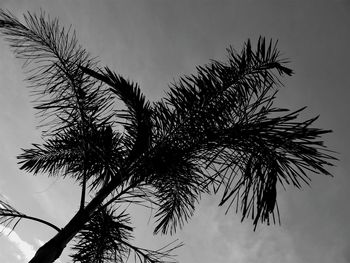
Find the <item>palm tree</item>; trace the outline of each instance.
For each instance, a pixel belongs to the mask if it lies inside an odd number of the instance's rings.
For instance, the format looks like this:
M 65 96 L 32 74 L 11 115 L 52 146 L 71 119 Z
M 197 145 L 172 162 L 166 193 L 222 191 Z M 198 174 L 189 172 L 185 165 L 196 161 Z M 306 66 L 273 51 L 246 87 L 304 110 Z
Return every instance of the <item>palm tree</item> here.
M 220 206 L 235 207 L 241 214 L 242 220 L 251 218 L 254 228 L 260 223 L 279 222 L 279 212 L 276 200 L 276 187 L 290 184 L 298 188 L 304 183 L 309 184 L 311 173 L 331 175 L 326 169 L 335 159 L 319 137 L 331 131 L 312 127 L 316 118 L 298 122 L 297 118 L 302 109 L 295 111 L 275 107 L 273 103 L 281 83 L 279 77 L 292 74 L 292 70 L 285 66 L 286 61 L 281 59 L 275 42 L 260 38 L 254 50 L 249 39 L 244 45 L 240 53 L 229 47 L 227 62 L 212 61 L 207 65 L 197 67 L 197 74 L 183 77 L 172 84 L 164 99 L 156 102 L 149 102 L 142 93 L 138 85 L 115 73 L 107 67 L 102 67 L 78 44 L 75 33 L 60 26 L 57 19 L 53 19 L 42 12 L 38 15 L 26 13 L 23 24 L 9 12 L 0 11 L 0 30 L 18 58 L 23 59 L 28 70 L 30 88 L 36 96 L 35 106 L 41 120 L 43 142 L 23 151 L 18 157 L 21 169 L 34 174 L 44 173 L 48 175 L 74 178 L 81 188 L 80 209 L 62 229 L 42 219 L 26 215 L 18 211 L 5 200 L 1 200 L 0 213 L 1 223 L 14 229 L 21 219 L 35 220 L 56 229 L 57 234 L 39 249 L 30 263 L 47 263 L 55 261 L 69 242 L 74 238 L 72 262 L 126 262 L 130 254 L 135 254 L 135 262 L 173 262 L 173 249 L 181 245 L 176 243 L 158 250 L 140 248 L 132 244 L 132 227 L 126 204 L 136 204 L 156 208 L 154 219 L 156 223 L 154 233 L 173 234 L 189 220 L 203 194 L 221 194 Z M 91 199 L 85 199 L 88 192 Z

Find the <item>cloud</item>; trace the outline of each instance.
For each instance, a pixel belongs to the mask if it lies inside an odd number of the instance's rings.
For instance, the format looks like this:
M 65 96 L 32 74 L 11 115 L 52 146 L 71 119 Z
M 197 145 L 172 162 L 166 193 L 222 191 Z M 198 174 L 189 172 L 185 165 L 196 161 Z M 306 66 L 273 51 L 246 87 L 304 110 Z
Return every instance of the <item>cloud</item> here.
M 6 227 L 2 225 L 0 225 L 0 230 L 7 238 L 11 243 L 13 243 L 22 254 L 25 260 L 28 261 L 34 256 L 35 252 L 34 247 L 27 242 L 22 239 L 21 238 L 18 234 L 14 231 L 11 232 L 11 229 Z M 17 259 L 22 258 L 20 255 L 16 255 Z
M 37 238 L 35 238 L 35 241 L 39 247 L 43 246 L 45 243 L 45 242 Z
M 6 236 L 10 242 L 12 242 L 22 254 L 23 255 L 17 254 L 14 256 L 18 259 L 16 260 L 22 260 L 25 262 L 27 262 L 32 259 L 35 253 L 34 247 L 27 242 L 21 239 L 18 234 L 14 231 L 11 232 L 11 229 L 3 226 L 4 225 L 0 225 L 0 232 Z M 35 241 L 39 247 L 45 244 L 45 242 L 35 237 Z M 58 259 L 54 262 L 58 263 L 62 263 L 63 262 L 59 259 Z

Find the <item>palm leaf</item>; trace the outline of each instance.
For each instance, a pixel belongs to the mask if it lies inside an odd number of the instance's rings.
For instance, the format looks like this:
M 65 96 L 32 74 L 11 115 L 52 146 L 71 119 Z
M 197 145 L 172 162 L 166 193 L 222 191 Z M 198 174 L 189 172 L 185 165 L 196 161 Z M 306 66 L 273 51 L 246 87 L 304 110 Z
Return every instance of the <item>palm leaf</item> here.
M 131 244 L 132 234 L 133 229 L 130 225 L 130 218 L 124 211 L 116 215 L 116 210 L 111 210 L 103 208 L 97 211 L 89 222 L 85 225 L 84 229 L 80 231 L 76 237 L 76 243 L 72 248 L 75 253 L 71 255 L 73 262 L 89 263 L 128 262 L 129 258 L 133 257 L 135 263 L 167 263 L 174 262 L 172 259 L 172 251 L 181 245 L 170 246 L 170 244 L 158 250 L 152 250 L 138 247 Z
M 3 229 L 7 228 L 11 228 L 13 231 L 15 228 L 22 218 L 23 214 L 10 205 L 7 201 L 1 200 L 0 201 L 0 224 L 3 228 Z
M 21 165 L 20 169 L 33 173 L 35 175 L 39 173 L 45 173 L 47 172 L 50 176 L 54 176 L 62 174 L 67 174 L 68 170 L 71 170 L 67 167 L 72 167 L 78 160 L 79 162 L 82 155 L 79 148 L 73 149 L 67 146 L 63 148 L 58 140 L 48 140 L 44 145 L 33 144 L 33 148 L 29 149 L 23 149 L 23 153 L 18 156 L 19 162 Z
M 151 110 L 150 103 L 146 100 L 139 87 L 133 83 L 116 74 L 106 67 L 104 72 L 99 73 L 87 67 L 81 67 L 81 68 L 84 73 L 101 81 L 107 84 L 111 87 L 111 91 L 119 97 L 126 105 L 127 109 L 118 114 L 119 119 L 124 119 L 122 123 L 127 132 L 128 135 L 125 140 L 125 145 L 130 147 L 129 161 L 135 158 L 150 147 L 151 139 Z
M 276 87 L 282 85 L 277 75 L 289 74 L 293 72 L 283 65 L 284 61 L 280 59 L 276 46 L 271 40 L 267 46 L 264 39 L 260 39 L 256 49 L 253 53 L 249 40 L 240 54 L 230 49 L 228 63 L 214 61 L 209 65 L 197 68 L 198 73 L 189 77 L 184 77 L 174 84 L 165 100 L 155 104 L 153 118 L 154 136 L 152 152 L 158 152 L 151 163 L 156 163 L 169 168 L 168 174 L 153 172 L 154 176 L 160 180 L 168 180 L 166 176 L 170 178 L 181 178 L 181 168 L 172 169 L 174 162 L 180 166 L 185 164 L 177 160 L 190 160 L 193 168 L 186 178 L 195 178 L 201 183 L 193 185 L 190 179 L 182 182 L 182 189 L 193 187 L 197 190 L 187 191 L 187 196 L 196 201 L 206 186 L 212 186 L 215 193 L 223 188 L 223 196 L 220 205 L 228 203 L 230 208 L 234 201 L 242 213 L 242 219 L 253 216 L 255 227 L 260 220 L 269 222 L 270 215 L 274 216 L 276 209 L 276 188 L 278 183 L 291 183 L 300 188 L 300 181 L 309 181 L 307 172 L 329 174 L 325 167 L 331 164 L 335 158 L 330 155 L 319 139 L 320 136 L 331 131 L 311 127 L 316 118 L 304 121 L 296 121 L 301 110 L 293 112 L 272 106 L 276 95 Z M 162 226 L 174 225 L 189 217 L 188 209 L 168 192 L 167 188 L 159 188 L 157 195 L 162 200 L 161 204 L 167 204 L 161 213 L 156 214 Z M 171 152 L 176 158 L 168 158 L 162 164 L 162 152 Z M 167 187 L 176 192 L 176 179 Z M 173 210 L 178 212 L 170 216 Z M 178 195 L 185 193 L 178 190 Z M 202 179 L 197 179 L 199 173 Z M 155 229 L 159 230 L 160 225 Z
M 63 131 L 54 138 L 48 138 L 43 145 L 33 144 L 34 148 L 30 149 L 24 149 L 22 154 L 18 156 L 21 165 L 20 169 L 36 174 L 41 173 L 48 173 L 50 177 L 60 175 L 72 177 L 82 183 L 84 173 L 91 182 L 90 187 L 93 189 L 100 185 L 108 183 L 119 168 L 125 151 L 121 143 L 121 138 L 120 134 L 113 132 L 112 128 L 108 125 L 100 128 L 95 125 L 91 124 L 88 130 L 83 134 L 79 127 L 67 129 Z
M 196 166 L 192 159 L 182 152 L 184 150 L 175 146 L 170 147 L 163 144 L 162 147 L 157 148 L 157 152 L 153 149 L 150 159 L 147 159 L 147 172 L 152 175 L 148 177 L 147 182 L 155 189 L 154 194 L 158 208 L 155 216 L 157 224 L 155 228 L 154 233 L 162 232 L 164 234 L 168 233 L 172 234 L 176 232 L 177 228 L 182 227 L 193 214 L 196 204 L 199 200 L 201 193 L 207 192 L 205 187 L 203 186 L 204 182 L 203 178 L 199 174 Z
M 42 219 L 30 216 L 27 215 L 19 211 L 9 204 L 7 200 L 0 200 L 0 225 L 2 229 L 0 233 L 7 228 L 11 229 L 11 231 L 13 231 L 21 220 L 24 219 L 35 221 L 46 225 L 56 230 L 56 231 L 60 231 L 60 228 L 49 222 Z M 7 233 L 10 234 L 11 232 Z
M 46 134 L 49 135 L 71 126 L 77 121 L 84 121 L 93 119 L 97 123 L 106 123 L 111 117 L 108 113 L 112 103 L 113 96 L 101 86 L 97 84 L 95 80 L 83 74 L 78 65 L 83 65 L 92 67 L 96 64 L 89 56 L 87 52 L 78 44 L 75 33 L 70 30 L 60 26 L 57 18 L 52 19 L 43 12 L 39 15 L 33 15 L 30 13 L 24 16 L 25 24 L 21 22 L 10 13 L 0 10 L 0 31 L 5 37 L 10 44 L 16 56 L 25 61 L 24 65 L 27 69 L 29 75 L 28 79 L 31 84 L 31 89 L 36 97 L 35 108 L 39 110 L 39 115 L 42 121 L 42 126 L 47 127 Z
M 131 237 L 132 228 L 129 226 L 130 222 L 130 218 L 125 214 L 121 213 L 116 216 L 113 215 L 116 211 L 103 209 L 99 213 L 95 213 L 89 222 L 85 225 L 84 229 L 80 231 L 76 237 L 77 242 L 72 249 L 76 252 L 71 255 L 73 262 L 90 263 L 124 262 L 124 261 L 129 255 L 129 248 L 124 245 L 121 241 L 130 239 Z

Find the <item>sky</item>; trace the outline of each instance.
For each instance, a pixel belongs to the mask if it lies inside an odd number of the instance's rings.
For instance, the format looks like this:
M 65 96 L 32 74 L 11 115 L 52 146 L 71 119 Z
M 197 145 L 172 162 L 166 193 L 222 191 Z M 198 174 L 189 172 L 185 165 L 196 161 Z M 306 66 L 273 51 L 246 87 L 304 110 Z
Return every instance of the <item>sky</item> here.
M 337 153 L 339 160 L 331 170 L 334 178 L 312 174 L 312 186 L 298 190 L 291 188 L 279 189 L 278 196 L 282 225 L 268 226 L 260 225 L 254 233 L 251 221 L 240 223 L 240 217 L 233 212 L 226 214 L 224 209 L 217 207 L 218 197 L 204 196 L 193 218 L 175 237 L 186 244 L 177 251 L 179 263 L 231 262 L 240 263 L 350 263 L 350 218 L 349 197 L 350 145 L 348 136 L 350 127 L 349 109 L 350 85 L 349 71 L 350 51 L 350 0 L 285 1 L 269 0 L 223 1 L 151 0 L 145 1 L 95 0 L 0 0 L 0 8 L 7 9 L 19 17 L 27 11 L 34 12 L 44 10 L 53 17 L 58 16 L 63 25 L 74 27 L 81 44 L 93 55 L 98 57 L 102 65 L 106 65 L 126 77 L 137 82 L 147 97 L 153 101 L 161 98 L 171 82 L 184 74 L 195 73 L 195 66 L 205 64 L 211 59 L 225 59 L 225 48 L 231 46 L 239 50 L 249 37 L 254 44 L 260 35 L 278 40 L 281 54 L 288 59 L 296 75 L 282 80 L 285 85 L 278 94 L 277 104 L 292 109 L 308 106 L 303 118 L 321 115 L 315 124 L 321 128 L 332 129 L 333 133 L 324 137 L 326 144 Z M 33 176 L 20 171 L 15 157 L 21 153 L 21 148 L 28 148 L 32 142 L 40 142 L 40 130 L 36 128 L 38 121 L 35 117 L 21 64 L 12 54 L 5 41 L 0 39 L 0 194 L 20 211 L 43 218 L 62 227 L 78 209 L 79 199 L 79 189 L 72 181 L 55 178 L 48 178 L 44 175 Z M 6 228 L 0 238 L 0 263 L 27 262 L 37 248 L 55 234 L 54 230 L 34 222 L 22 221 L 11 235 Z M 138 230 L 138 243 L 155 248 L 169 239 L 151 236 L 151 226 L 147 224 L 149 213 L 145 211 L 137 211 L 135 219 Z M 68 250 L 60 257 L 60 262 L 69 262 Z

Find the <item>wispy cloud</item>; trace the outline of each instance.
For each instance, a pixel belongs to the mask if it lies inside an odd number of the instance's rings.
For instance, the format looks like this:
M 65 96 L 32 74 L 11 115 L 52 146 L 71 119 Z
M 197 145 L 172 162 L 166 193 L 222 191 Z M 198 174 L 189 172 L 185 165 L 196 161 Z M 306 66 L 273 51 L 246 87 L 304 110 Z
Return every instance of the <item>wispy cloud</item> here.
M 35 252 L 34 247 L 30 244 L 22 239 L 21 238 L 15 231 L 10 231 L 13 230 L 2 225 L 0 225 L 0 230 L 9 241 L 14 244 L 17 248 L 22 254 L 25 260 L 28 261 L 34 256 Z M 15 255 L 18 259 L 23 258 L 19 255 Z

